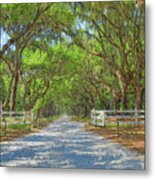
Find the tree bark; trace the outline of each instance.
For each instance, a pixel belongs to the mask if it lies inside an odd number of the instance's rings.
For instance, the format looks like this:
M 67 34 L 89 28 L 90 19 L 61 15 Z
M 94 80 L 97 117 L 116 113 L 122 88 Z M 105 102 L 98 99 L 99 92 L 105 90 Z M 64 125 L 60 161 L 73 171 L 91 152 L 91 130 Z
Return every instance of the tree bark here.
M 122 100 L 123 109 L 128 109 L 127 96 L 126 92 L 125 91 L 122 95 L 121 102 Z
M 15 73 L 15 74 L 13 78 L 13 81 L 11 89 L 10 102 L 10 111 L 14 111 L 15 109 L 16 96 L 18 83 L 19 79 L 19 77 L 18 68 L 16 72 Z
M 136 88 L 136 93 L 135 104 L 135 108 L 136 110 L 140 110 L 142 105 L 142 99 L 141 101 L 142 92 L 140 87 L 138 85 Z
M 8 105 L 11 92 L 11 88 L 13 83 L 13 74 L 10 75 L 12 76 L 10 81 L 8 90 L 7 94 L 5 98 L 5 100 L 2 106 L 3 110 L 5 110 L 7 105 Z
M 11 89 L 10 100 L 10 111 L 14 111 L 15 110 L 16 96 L 17 92 L 17 88 L 19 80 L 19 76 L 20 62 L 20 50 L 18 44 L 16 46 L 15 58 L 14 61 L 15 59 L 15 64 L 13 76 L 13 80 Z

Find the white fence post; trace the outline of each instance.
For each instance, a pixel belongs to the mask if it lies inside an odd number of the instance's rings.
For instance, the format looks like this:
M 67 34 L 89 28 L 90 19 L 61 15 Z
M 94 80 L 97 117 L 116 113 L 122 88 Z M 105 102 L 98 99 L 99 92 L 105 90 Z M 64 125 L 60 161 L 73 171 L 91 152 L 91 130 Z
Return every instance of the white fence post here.
M 105 110 L 104 112 L 103 110 L 102 115 L 103 126 L 105 126 Z

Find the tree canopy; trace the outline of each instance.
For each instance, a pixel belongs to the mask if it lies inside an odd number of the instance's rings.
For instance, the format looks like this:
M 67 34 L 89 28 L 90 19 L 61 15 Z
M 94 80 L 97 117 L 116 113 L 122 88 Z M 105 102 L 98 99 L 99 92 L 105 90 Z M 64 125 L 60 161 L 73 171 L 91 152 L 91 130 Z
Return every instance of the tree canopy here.
M 140 1 L 124 1 L 110 2 L 84 2 L 52 3 L 0 4 L 1 15 L 0 18 L 1 43 L 0 48 L 1 69 L 0 74 L 1 78 L 0 95 L 3 110 L 8 110 L 12 111 L 19 110 L 28 110 L 32 109 L 39 114 L 45 116 L 61 113 L 75 114 L 85 116 L 89 115 L 92 108 L 101 109 L 144 109 L 144 95 L 145 91 L 144 80 L 144 57 L 145 59 L 144 50 L 144 4 Z

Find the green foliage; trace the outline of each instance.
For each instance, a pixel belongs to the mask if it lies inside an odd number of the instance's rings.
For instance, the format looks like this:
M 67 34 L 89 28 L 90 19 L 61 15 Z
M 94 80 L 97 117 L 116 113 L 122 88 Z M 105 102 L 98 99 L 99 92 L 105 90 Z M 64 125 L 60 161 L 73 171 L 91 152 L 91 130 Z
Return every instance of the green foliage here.
M 134 2 L 82 2 L 80 3 L 67 3 L 13 4 L 1 4 L 0 6 L 2 13 L 0 24 L 0 29 L 9 37 L 6 41 L 2 48 L 2 58 L 1 69 L 3 73 L 2 79 L 1 98 L 4 105 L 4 109 L 9 110 L 11 104 L 15 106 L 14 110 L 28 110 L 32 109 L 40 116 L 51 116 L 55 114 L 64 113 L 85 116 L 89 116 L 90 112 L 92 108 L 103 109 L 125 109 L 144 108 L 144 13 L 142 9 L 137 9 Z M 1 38 L 5 38 L 3 34 Z M 12 40 L 12 44 L 8 39 Z
M 71 116 L 71 120 L 74 121 L 76 121 L 84 123 L 91 123 L 91 119 L 89 118 L 83 117 Z
M 8 127 L 6 128 L 10 129 L 14 129 L 18 130 L 16 129 L 20 130 L 24 129 L 27 130 L 25 129 L 30 130 L 30 126 L 29 125 L 19 124 L 11 124 L 13 125 L 8 125 Z

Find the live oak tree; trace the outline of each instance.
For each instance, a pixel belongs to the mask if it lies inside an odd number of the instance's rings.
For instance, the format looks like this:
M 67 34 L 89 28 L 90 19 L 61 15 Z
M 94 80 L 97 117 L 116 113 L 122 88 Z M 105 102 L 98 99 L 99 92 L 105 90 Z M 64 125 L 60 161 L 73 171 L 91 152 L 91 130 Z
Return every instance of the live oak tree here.
M 144 4 L 134 1 L 132 2 L 98 2 L 52 3 L 14 4 L 1 4 L 0 28 L 1 32 L 1 49 L 0 53 L 1 67 L 1 99 L 4 110 L 28 110 L 33 109 L 41 115 L 46 116 L 65 112 L 71 114 L 75 114 L 84 116 L 88 116 L 92 108 L 101 109 L 139 109 L 144 108 L 144 26 Z
M 82 48 L 92 55 L 100 57 L 105 63 L 108 67 L 115 82 L 116 80 L 121 93 L 121 102 L 124 109 L 128 108 L 128 94 L 133 93 L 136 99 L 135 104 L 137 109 L 140 109 L 142 104 L 141 101 L 143 95 L 144 87 L 144 9 L 136 6 L 135 2 L 116 2 L 110 3 L 106 2 L 92 2 L 90 3 L 84 3 L 78 4 L 77 12 L 79 19 L 78 19 L 80 26 L 76 32 L 80 38 L 75 38 L 75 43 Z M 114 96 L 118 93 L 114 91 L 116 88 L 111 87 L 114 92 Z
M 44 39 L 44 43 L 51 43 L 51 39 L 49 42 L 47 38 L 50 38 L 58 40 L 61 29 L 62 19 L 55 19 L 55 17 L 57 10 L 61 11 L 63 7 L 63 4 L 58 5 L 51 3 L 45 3 L 43 4 L 21 4 L 1 5 L 1 13 L 2 15 L 0 23 L 1 28 L 2 36 L 6 36 L 4 35 L 7 34 L 8 41 L 2 46 L 0 54 L 1 60 L 5 62 L 8 65 L 11 72 L 10 89 L 8 93 L 7 98 L 5 102 L 8 102 L 8 96 L 10 100 L 10 110 L 13 111 L 15 110 L 15 104 L 18 85 L 19 80 L 21 63 L 22 59 L 22 54 L 25 48 L 31 44 L 35 45 L 38 44 L 33 42 L 40 39 Z M 10 58 L 7 57 L 10 52 L 12 54 Z M 3 105 L 4 109 L 7 103 L 4 103 Z M 63 24 L 64 26 L 64 21 Z
M 3 45 L 0 56 L 4 62 L 8 61 L 7 64 L 10 64 L 11 75 L 12 77 L 10 83 L 10 94 L 7 95 L 10 96 L 10 110 L 14 112 L 15 108 L 16 95 L 19 79 L 19 75 L 21 63 L 22 52 L 29 42 L 34 34 L 33 35 L 33 31 L 35 31 L 35 29 L 38 19 L 42 16 L 40 15 L 50 7 L 48 6 L 42 8 L 40 4 L 40 6 L 36 4 L 30 5 L 26 5 L 27 9 L 23 11 L 23 8 L 25 8 L 25 4 L 4 5 L 1 5 L 1 15 L 2 13 L 1 22 L 1 31 L 4 31 L 7 35 L 9 40 Z M 10 59 L 8 59 L 6 54 L 10 52 L 10 50 L 12 55 L 11 55 Z M 11 62 L 9 61 L 11 58 Z

